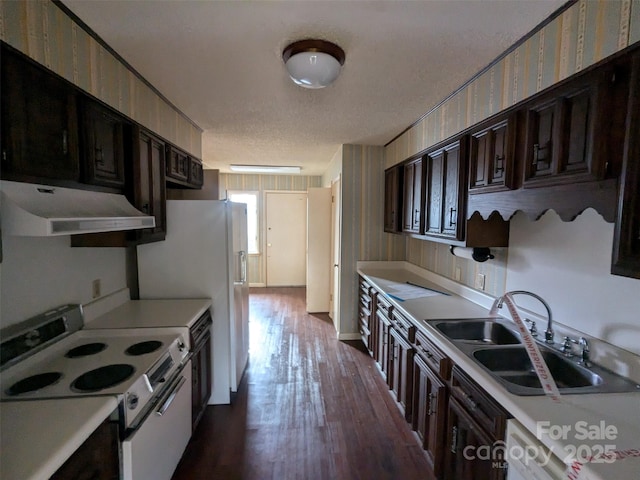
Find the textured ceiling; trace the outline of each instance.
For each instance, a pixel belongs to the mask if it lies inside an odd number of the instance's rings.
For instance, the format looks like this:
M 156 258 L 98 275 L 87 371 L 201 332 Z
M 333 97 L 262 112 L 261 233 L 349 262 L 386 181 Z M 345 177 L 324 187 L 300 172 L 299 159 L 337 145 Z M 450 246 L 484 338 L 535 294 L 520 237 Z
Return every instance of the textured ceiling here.
M 207 167 L 228 171 L 229 163 L 287 165 L 301 165 L 305 175 L 321 175 L 341 143 L 384 145 L 499 55 L 565 2 L 557 0 L 396 0 L 210 1 L 176 0 L 171 1 L 63 0 L 66 5 L 172 102 L 203 129 L 203 161 Z M 290 43 L 303 38 L 322 38 L 338 44 L 346 51 L 346 61 L 338 80 L 326 89 L 310 90 L 296 86 L 288 77 L 281 58 L 282 49 Z

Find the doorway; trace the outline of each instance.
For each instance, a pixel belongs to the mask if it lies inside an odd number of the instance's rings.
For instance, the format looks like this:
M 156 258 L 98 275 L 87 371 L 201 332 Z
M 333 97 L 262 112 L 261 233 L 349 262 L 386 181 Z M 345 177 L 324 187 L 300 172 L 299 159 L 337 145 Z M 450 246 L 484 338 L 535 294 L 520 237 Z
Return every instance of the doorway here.
M 270 287 L 277 286 L 304 286 L 306 282 L 306 241 L 307 219 L 307 192 L 265 192 L 266 256 L 266 285 Z

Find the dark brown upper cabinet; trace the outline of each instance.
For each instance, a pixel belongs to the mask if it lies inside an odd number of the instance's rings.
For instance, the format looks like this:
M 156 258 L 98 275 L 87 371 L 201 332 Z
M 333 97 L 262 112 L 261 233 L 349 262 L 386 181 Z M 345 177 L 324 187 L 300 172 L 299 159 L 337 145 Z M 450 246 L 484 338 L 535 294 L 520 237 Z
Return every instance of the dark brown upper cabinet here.
M 12 49 L 2 44 L 1 61 L 1 71 L 2 175 L 3 179 L 39 183 L 57 183 L 63 185 L 67 182 L 77 182 L 79 178 L 78 134 L 76 93 L 67 83 Z
M 562 86 L 553 89 L 525 107 L 526 123 L 526 136 L 524 158 L 524 188 L 601 180 L 610 175 L 613 166 L 609 164 L 610 151 L 606 148 L 608 142 L 605 137 L 609 132 L 608 125 L 618 112 L 613 111 L 609 91 L 616 81 L 615 72 L 606 68 L 588 73 Z
M 418 158 L 404 164 L 403 171 L 403 188 L 402 231 L 412 233 L 420 233 L 422 225 L 424 197 L 423 196 L 423 177 L 422 158 Z
M 401 204 L 402 174 L 401 166 L 395 166 L 385 171 L 385 193 L 384 216 L 384 232 L 395 233 L 400 231 Z
M 425 234 L 460 240 L 464 240 L 465 208 L 465 194 L 466 174 L 466 150 L 467 136 L 460 139 L 426 155 L 427 179 L 426 183 L 427 191 L 426 199 L 427 205 L 426 209 Z
M 469 194 L 514 189 L 514 179 L 516 136 L 517 113 L 513 113 L 504 118 L 492 120 L 489 125 L 485 124 L 472 130 L 470 137 L 469 158 Z
M 166 231 L 166 192 L 165 169 L 165 143 L 151 133 L 138 128 L 134 128 L 133 183 L 133 205 L 144 213 L 155 217 L 155 227 L 151 229 L 134 230 L 136 244 L 165 240 Z
M 168 181 L 173 182 L 177 182 L 183 184 L 187 184 L 189 179 L 190 162 L 188 154 L 177 148 L 171 145 L 167 145 L 166 150 L 166 158 L 167 162 L 166 167 L 166 176 Z
M 617 215 L 615 225 L 611 273 L 634 278 L 640 278 L 640 134 L 640 53 L 636 53 L 632 60 L 631 78 L 628 99 L 623 156 L 622 170 Z
M 203 169 L 201 161 L 192 156 L 180 149 L 167 143 L 166 150 L 166 180 L 171 188 L 201 188 L 203 184 Z
M 125 181 L 124 127 L 126 122 L 124 118 L 113 111 L 90 99 L 86 98 L 80 103 L 81 117 L 81 154 L 83 170 L 82 180 L 84 183 L 124 189 Z

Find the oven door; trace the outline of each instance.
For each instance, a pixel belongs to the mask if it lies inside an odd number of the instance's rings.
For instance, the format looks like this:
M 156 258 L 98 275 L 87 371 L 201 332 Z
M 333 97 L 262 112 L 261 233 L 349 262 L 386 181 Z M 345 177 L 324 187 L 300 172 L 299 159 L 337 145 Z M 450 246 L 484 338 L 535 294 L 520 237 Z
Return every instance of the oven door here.
M 174 471 L 177 466 L 191 435 L 191 362 L 189 361 L 164 394 L 135 432 L 123 442 L 123 480 L 142 480 L 146 479 L 161 480 L 170 480 Z

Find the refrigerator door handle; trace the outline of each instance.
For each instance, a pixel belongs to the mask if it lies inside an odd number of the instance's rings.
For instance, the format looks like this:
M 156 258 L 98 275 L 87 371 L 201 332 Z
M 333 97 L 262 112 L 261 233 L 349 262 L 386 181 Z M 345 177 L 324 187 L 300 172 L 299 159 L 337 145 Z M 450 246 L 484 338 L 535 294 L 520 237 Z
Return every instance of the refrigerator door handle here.
M 247 255 L 245 251 L 238 251 L 238 255 L 240 262 L 240 280 L 234 281 L 234 285 L 244 285 L 247 280 Z

